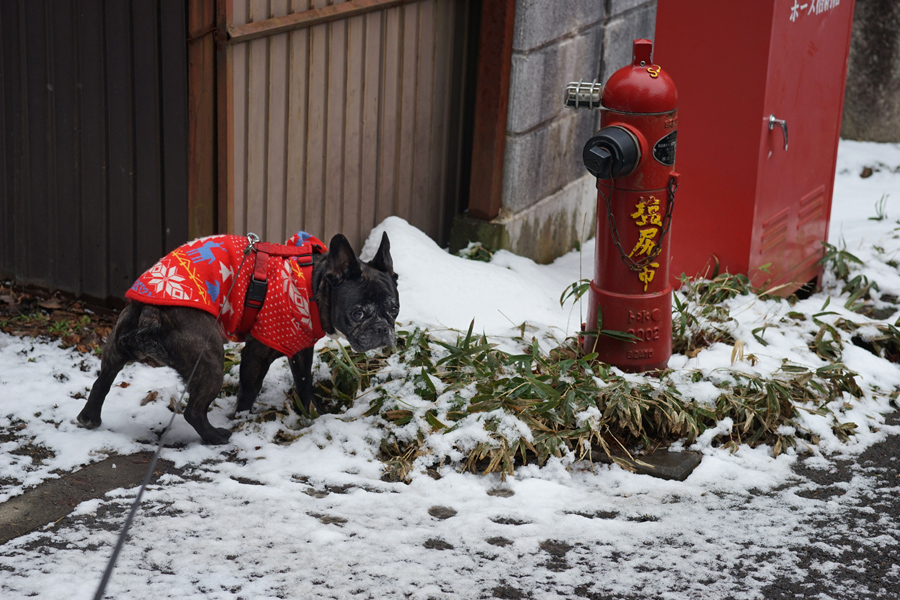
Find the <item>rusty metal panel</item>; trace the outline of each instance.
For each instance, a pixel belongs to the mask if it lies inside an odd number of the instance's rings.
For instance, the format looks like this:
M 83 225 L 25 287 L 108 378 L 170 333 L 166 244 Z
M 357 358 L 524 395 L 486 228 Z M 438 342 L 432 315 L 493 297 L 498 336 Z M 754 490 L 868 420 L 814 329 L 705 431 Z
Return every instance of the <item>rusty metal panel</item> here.
M 450 216 L 458 211 L 460 190 L 463 83 L 471 5 L 467 0 L 292 0 L 233 0 L 229 32 L 246 32 L 231 40 L 232 112 L 227 121 L 233 143 L 233 218 L 227 229 L 242 234 L 251 231 L 268 240 L 281 240 L 303 228 L 326 239 L 343 232 L 357 249 L 373 227 L 392 214 L 406 219 L 442 244 L 447 240 Z
M 184 4 L 174 0 L 135 0 L 119 2 L 96 0 L 45 2 L 21 0 L 0 3 L 0 66 L 3 86 L 0 119 L 3 193 L 0 213 L 0 277 L 99 299 L 121 296 L 140 272 L 150 266 L 165 250 L 185 240 L 187 234 L 186 157 L 186 26 Z

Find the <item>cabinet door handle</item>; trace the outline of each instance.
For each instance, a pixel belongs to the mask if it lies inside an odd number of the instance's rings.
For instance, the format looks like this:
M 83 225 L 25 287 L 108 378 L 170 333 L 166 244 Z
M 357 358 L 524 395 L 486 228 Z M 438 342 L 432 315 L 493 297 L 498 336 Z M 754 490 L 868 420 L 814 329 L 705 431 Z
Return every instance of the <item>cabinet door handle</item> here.
M 768 128 L 771 132 L 777 124 L 782 128 L 784 143 L 784 150 L 787 151 L 788 147 L 788 126 L 786 120 L 782 119 L 777 119 L 774 114 L 769 116 L 768 123 Z

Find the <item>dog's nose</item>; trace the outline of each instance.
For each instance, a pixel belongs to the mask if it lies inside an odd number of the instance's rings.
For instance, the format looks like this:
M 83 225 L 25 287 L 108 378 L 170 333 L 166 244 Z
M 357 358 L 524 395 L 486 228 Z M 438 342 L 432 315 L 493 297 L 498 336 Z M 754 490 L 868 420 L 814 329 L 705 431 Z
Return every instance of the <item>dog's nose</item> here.
M 376 329 L 377 335 L 381 339 L 384 346 L 393 347 L 396 345 L 396 335 L 393 324 L 380 323 Z

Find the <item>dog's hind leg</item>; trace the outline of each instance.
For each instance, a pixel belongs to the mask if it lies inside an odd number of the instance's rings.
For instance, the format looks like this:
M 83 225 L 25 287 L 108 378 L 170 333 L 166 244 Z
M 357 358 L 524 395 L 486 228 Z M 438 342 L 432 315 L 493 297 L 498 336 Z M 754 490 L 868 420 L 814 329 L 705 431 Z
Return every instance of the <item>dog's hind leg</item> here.
M 193 309 L 184 309 L 189 312 L 169 310 L 166 314 L 172 321 L 170 332 L 165 341 L 167 364 L 176 370 L 185 383 L 189 396 L 189 400 L 183 416 L 194 428 L 204 441 L 209 444 L 222 444 L 229 440 L 231 433 L 228 429 L 212 427 L 206 412 L 221 390 L 224 378 L 223 374 L 224 350 L 215 317 L 207 313 L 201 313 Z
M 193 377 L 186 386 L 190 397 L 184 412 L 184 417 L 194 428 L 204 441 L 209 444 L 222 444 L 227 442 L 232 434 L 229 429 L 213 427 L 209 421 L 207 413 L 210 406 L 220 392 L 223 381 L 223 368 L 224 354 L 221 350 L 221 344 L 218 344 L 220 352 L 215 353 L 208 350 L 203 352 L 203 356 L 197 366 Z M 179 371 L 186 383 L 191 372 L 186 373 Z
M 104 401 L 116 377 L 127 361 L 117 355 L 104 351 L 101 363 L 101 369 L 98 377 L 92 387 L 87 401 L 84 407 L 77 417 L 78 422 L 83 426 L 90 429 L 98 427 L 101 423 L 101 412 Z
M 101 423 L 101 412 L 103 404 L 113 382 L 125 364 L 134 357 L 122 340 L 127 337 L 138 325 L 142 305 L 129 303 L 121 313 L 103 348 L 100 374 L 92 387 L 87 401 L 84 407 L 77 417 L 78 422 L 83 426 L 90 429 L 98 427 Z

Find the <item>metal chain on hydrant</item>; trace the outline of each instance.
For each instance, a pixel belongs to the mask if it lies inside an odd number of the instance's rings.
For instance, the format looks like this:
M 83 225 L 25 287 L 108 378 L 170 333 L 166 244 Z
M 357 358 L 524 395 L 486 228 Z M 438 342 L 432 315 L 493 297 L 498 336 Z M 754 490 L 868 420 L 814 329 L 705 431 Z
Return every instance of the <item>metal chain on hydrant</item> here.
M 662 230 L 658 242 L 653 250 L 646 256 L 636 262 L 624 249 L 621 242 L 611 204 L 611 198 L 615 180 L 611 180 L 611 188 L 609 196 L 605 195 L 598 185 L 598 192 L 606 201 L 608 221 L 614 244 L 617 248 L 624 263 L 632 272 L 641 272 L 645 267 L 649 266 L 662 251 L 662 246 L 664 239 L 670 228 L 674 203 L 675 193 L 678 187 L 678 183 L 676 177 L 670 177 L 668 188 L 668 205 L 663 219 Z

